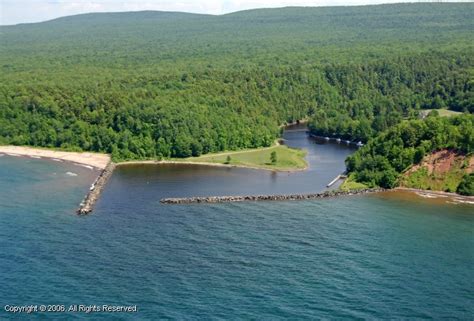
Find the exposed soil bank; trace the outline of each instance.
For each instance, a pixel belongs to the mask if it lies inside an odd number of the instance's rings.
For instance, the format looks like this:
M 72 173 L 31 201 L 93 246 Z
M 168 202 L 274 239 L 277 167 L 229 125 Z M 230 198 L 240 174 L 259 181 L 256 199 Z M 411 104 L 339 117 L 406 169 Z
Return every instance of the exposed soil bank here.
M 97 178 L 95 182 L 93 183 L 89 192 L 81 203 L 78 210 L 77 209 L 77 214 L 82 215 L 88 214 L 92 211 L 94 206 L 105 186 L 108 180 L 111 176 L 115 168 L 115 163 L 109 162 L 102 172 Z
M 461 153 L 454 150 L 445 149 L 437 151 L 425 156 L 419 164 L 414 165 L 402 174 L 399 181 L 401 187 L 413 188 L 422 190 L 435 191 L 442 191 L 455 192 L 466 174 L 474 172 L 474 156 Z
M 178 198 L 167 198 L 160 200 L 161 203 L 166 204 L 180 204 L 203 203 L 215 203 L 232 202 L 255 201 L 278 201 L 301 200 L 307 200 L 324 198 L 342 196 L 356 195 L 380 192 L 385 190 L 380 188 L 378 189 L 368 189 L 352 191 L 327 191 L 322 193 L 310 194 L 275 195 L 259 195 L 237 196 L 220 196 L 200 197 Z
M 34 158 L 45 158 L 55 160 L 66 161 L 89 167 L 94 167 L 100 169 L 105 169 L 110 160 L 110 156 L 106 154 L 94 153 L 86 152 L 82 153 L 76 152 L 68 152 L 53 150 L 20 146 L 0 146 L 0 152 L 10 156 L 24 156 Z

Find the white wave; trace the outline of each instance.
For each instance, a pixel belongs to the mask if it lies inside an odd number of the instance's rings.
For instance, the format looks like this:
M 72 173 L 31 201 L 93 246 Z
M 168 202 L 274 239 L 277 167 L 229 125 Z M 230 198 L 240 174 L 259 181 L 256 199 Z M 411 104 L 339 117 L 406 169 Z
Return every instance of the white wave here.
M 91 166 L 82 164 L 78 164 L 78 165 L 92 170 L 94 168 Z
M 440 196 L 438 195 L 429 194 L 423 193 L 415 193 L 421 197 L 428 198 L 437 198 Z
M 458 203 L 469 204 L 474 204 L 474 201 L 467 200 L 456 198 L 453 200 Z
M 417 192 L 415 193 L 421 197 L 428 198 L 446 198 L 449 196 L 445 195 L 441 195 L 441 194 L 430 193 Z
M 36 159 L 40 159 L 42 157 L 38 156 L 31 155 L 28 157 Z
M 59 162 L 64 162 L 62 160 L 54 158 L 51 159 L 54 161 Z
M 78 176 L 78 174 L 71 172 L 66 172 L 66 175 L 71 176 Z

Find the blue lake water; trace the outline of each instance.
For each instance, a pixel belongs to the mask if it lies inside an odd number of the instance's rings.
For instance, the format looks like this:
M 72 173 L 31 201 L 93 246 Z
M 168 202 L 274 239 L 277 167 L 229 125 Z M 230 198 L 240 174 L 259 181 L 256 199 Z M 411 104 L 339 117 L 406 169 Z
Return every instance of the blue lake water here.
M 270 202 L 193 205 L 160 205 L 161 197 L 252 191 L 269 188 L 271 192 L 287 192 L 293 177 L 297 191 L 306 191 L 313 181 L 315 190 L 322 188 L 332 176 L 343 168 L 341 161 L 327 159 L 331 153 L 346 154 L 351 152 L 332 145 L 310 145 L 302 136 L 294 137 L 296 143 L 306 144 L 311 149 L 309 157 L 320 159 L 320 166 L 312 162 L 312 174 L 299 180 L 301 173 L 288 175 L 238 169 L 129 167 L 119 169 L 112 178 L 92 215 L 80 217 L 73 213 L 96 175 L 87 169 L 64 163 L 0 156 L 0 320 L 15 317 L 4 311 L 3 306 L 32 304 L 137 305 L 138 313 L 36 313 L 21 316 L 27 319 L 108 319 L 112 320 L 201 319 L 369 319 L 388 319 L 427 318 L 472 320 L 474 313 L 474 206 L 421 199 L 411 194 L 395 193 L 295 202 Z

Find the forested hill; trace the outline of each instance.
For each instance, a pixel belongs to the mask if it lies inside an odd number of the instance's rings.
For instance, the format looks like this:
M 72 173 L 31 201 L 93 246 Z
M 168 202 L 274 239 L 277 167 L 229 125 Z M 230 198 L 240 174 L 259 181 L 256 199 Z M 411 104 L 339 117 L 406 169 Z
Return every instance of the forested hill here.
M 365 140 L 406 118 L 416 117 L 422 108 L 447 108 L 459 111 L 473 112 L 474 3 L 429 3 L 349 7 L 259 9 L 218 16 L 167 12 L 98 13 L 59 18 L 48 22 L 0 27 L 0 143 L 110 152 L 116 158 L 184 157 L 216 151 L 269 145 L 278 136 L 280 123 L 310 116 L 313 120 L 310 127 L 317 133 L 334 134 Z
M 0 52 L 3 59 L 15 58 L 17 68 L 23 63 L 31 67 L 81 63 L 114 66 L 119 63 L 145 65 L 182 62 L 186 65 L 191 61 L 242 64 L 248 60 L 256 62 L 273 59 L 299 63 L 337 61 L 342 58 L 361 59 L 371 56 L 384 56 L 387 48 L 392 48 L 399 52 L 412 51 L 422 52 L 428 48 L 439 49 L 453 46 L 454 40 L 465 45 L 472 44 L 474 25 L 473 13 L 474 5 L 469 3 L 449 4 L 426 3 L 347 7 L 331 7 L 309 8 L 293 7 L 278 9 L 258 9 L 218 16 L 170 12 L 93 13 L 61 18 L 42 23 L 0 27 L 2 48 Z

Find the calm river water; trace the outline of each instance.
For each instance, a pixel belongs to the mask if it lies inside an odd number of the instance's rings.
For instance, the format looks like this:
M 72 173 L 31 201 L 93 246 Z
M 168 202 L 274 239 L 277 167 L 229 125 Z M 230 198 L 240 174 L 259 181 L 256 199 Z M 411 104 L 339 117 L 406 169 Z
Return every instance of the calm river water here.
M 471 320 L 474 314 L 474 232 L 474 208 L 469 205 L 455 205 L 418 198 L 412 194 L 395 193 L 295 202 L 274 202 L 180 205 L 160 205 L 159 200 L 164 197 L 198 195 L 222 195 L 314 192 L 322 190 L 332 178 L 344 170 L 344 159 L 352 150 L 336 144 L 319 144 L 307 138 L 305 132 L 286 132 L 287 144 L 309 149 L 310 171 L 290 174 L 261 171 L 191 166 L 137 166 L 120 168 L 114 174 L 92 215 L 79 217 L 73 213 L 94 177 L 93 171 L 64 163 L 0 156 L 0 319 L 13 319 L 14 315 L 3 310 L 5 305 L 45 304 L 76 305 L 137 305 L 137 313 L 34 313 L 22 316 L 26 319 L 108 319 L 112 320 L 203 319 L 392 319 L 423 318 Z

